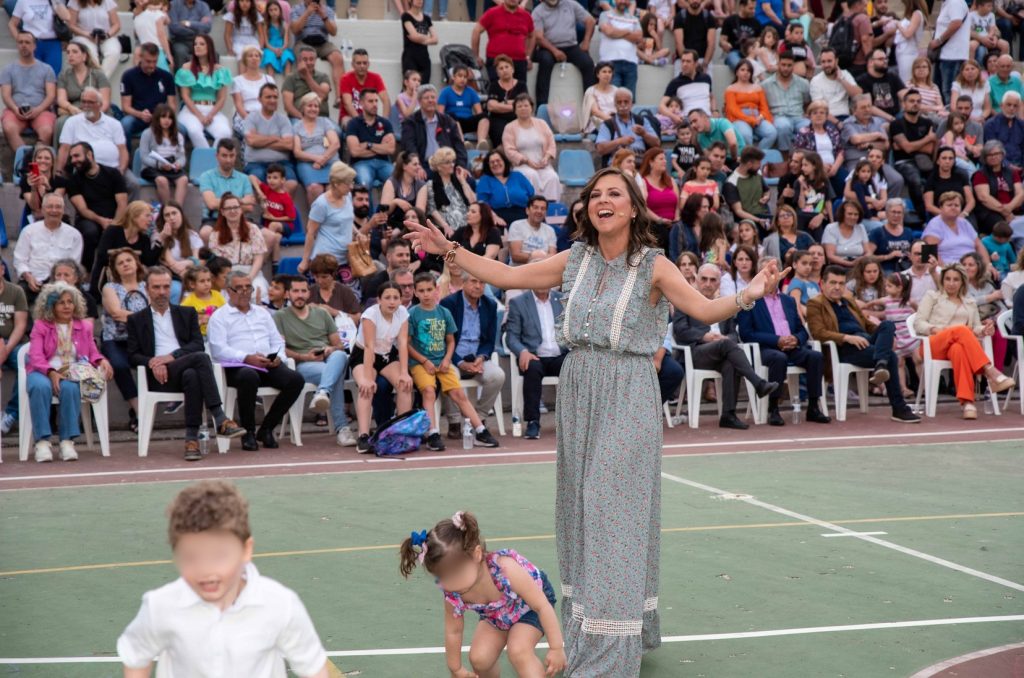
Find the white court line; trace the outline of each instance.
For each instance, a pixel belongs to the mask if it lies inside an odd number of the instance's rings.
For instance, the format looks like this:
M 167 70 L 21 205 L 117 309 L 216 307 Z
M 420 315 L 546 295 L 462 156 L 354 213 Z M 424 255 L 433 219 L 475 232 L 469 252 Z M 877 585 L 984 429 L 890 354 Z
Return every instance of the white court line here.
M 930 678 L 940 672 L 967 662 L 977 659 L 1016 649 L 1024 648 L 1024 643 L 1015 643 L 986 649 L 952 658 L 926 668 L 913 674 L 910 678 Z
M 711 443 L 670 444 L 662 446 L 667 449 L 678 449 L 700 447 L 733 446 L 759 442 L 763 444 L 799 443 L 810 442 L 853 441 L 866 439 L 875 440 L 881 440 L 897 438 L 920 438 L 944 436 L 962 432 L 957 430 L 945 430 L 943 431 L 934 431 L 878 435 L 874 434 L 835 436 L 801 437 L 785 438 L 757 441 L 722 441 Z M 1005 427 L 999 428 L 972 429 L 963 432 L 974 434 L 1015 432 L 1024 432 L 1024 427 Z
M 868 536 L 845 527 L 793 511 L 751 497 L 738 499 L 739 500 L 770 511 L 835 532 L 840 533 L 917 558 L 993 583 L 1019 591 L 1024 592 L 1024 585 L 934 556 L 872 536 Z M 717 495 L 726 494 L 736 494 L 701 483 L 663 472 L 663 478 Z
M 889 533 L 882 531 L 875 531 L 873 532 L 856 532 L 847 534 L 845 533 L 824 533 L 820 535 L 823 537 L 830 538 L 856 536 L 865 536 L 886 535 Z
M 706 641 L 748 639 L 797 635 L 924 627 L 967 624 L 1024 621 L 1024 615 L 994 616 L 933 619 L 814 627 L 794 628 L 741 632 L 671 636 L 662 637 L 662 643 L 699 642 Z M 441 654 L 445 652 L 445 647 L 412 647 L 325 652 L 328 657 L 354 657 Z M 88 657 L 54 657 L 0 658 L 0 665 L 13 665 L 99 663 L 121 663 L 117 656 Z M 538 644 L 538 649 L 545 649 L 549 646 L 543 642 Z M 470 646 L 463 646 L 462 651 L 467 652 Z

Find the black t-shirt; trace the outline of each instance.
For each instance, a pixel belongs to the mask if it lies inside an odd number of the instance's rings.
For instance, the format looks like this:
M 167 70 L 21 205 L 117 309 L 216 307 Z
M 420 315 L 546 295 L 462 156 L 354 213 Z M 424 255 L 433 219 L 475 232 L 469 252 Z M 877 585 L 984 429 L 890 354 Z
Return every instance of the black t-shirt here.
M 920 237 L 920 233 L 904 226 L 900 235 L 894 236 L 884 227 L 873 230 L 869 235 L 869 240 L 876 246 L 875 255 L 881 257 L 896 251 L 904 252 L 904 257 L 900 259 L 888 259 L 882 262 L 882 268 L 885 273 L 891 273 L 903 270 L 909 267 L 909 254 L 912 243 Z
M 937 206 L 939 197 L 944 193 L 951 191 L 956 193 L 963 197 L 964 195 L 964 188 L 969 185 L 970 181 L 966 174 L 958 168 L 954 167 L 949 178 L 940 178 L 938 168 L 936 168 L 926 180 L 923 191 L 926 193 L 930 191 L 934 192 L 934 200 Z
M 424 13 L 422 20 L 418 21 L 408 12 L 401 15 L 400 20 L 402 25 L 403 45 L 403 50 L 411 53 L 422 54 L 426 54 L 428 50 L 427 46 L 416 43 L 410 40 L 405 27 L 406 21 L 412 24 L 416 32 L 424 36 L 429 35 L 432 24 L 431 17 Z
M 920 140 L 933 130 L 934 125 L 929 119 L 919 116 L 917 122 L 911 122 L 904 117 L 893 121 L 890 125 L 889 132 L 891 144 L 897 135 L 902 134 L 911 142 Z M 892 146 L 895 161 L 910 160 L 913 158 L 913 154 L 909 154 L 903 151 L 894 144 Z
M 31 160 L 27 154 L 23 166 L 19 186 L 18 196 L 23 198 L 25 194 L 31 193 L 33 189 L 28 183 L 29 173 L 29 163 Z M 54 191 L 62 188 L 66 190 L 68 186 L 67 180 L 61 176 L 57 175 L 50 178 L 50 191 Z
M 711 13 L 703 10 L 697 15 L 691 15 L 687 10 L 680 10 L 676 15 L 673 22 L 673 31 L 681 29 L 683 33 L 683 44 L 685 49 L 692 49 L 696 51 L 700 60 L 704 57 L 708 48 L 708 31 L 717 27 L 717 23 Z
M 807 61 L 808 55 L 810 48 L 806 41 L 799 43 L 792 43 L 784 40 L 780 43 L 779 54 L 789 50 L 793 55 L 795 62 L 803 62 Z
M 175 95 L 175 85 L 173 76 L 165 70 L 158 68 L 150 75 L 146 75 L 139 67 L 133 67 L 124 72 L 121 78 L 120 91 L 121 96 L 129 96 L 132 103 L 132 107 L 137 110 L 146 110 L 152 112 L 156 105 L 167 102 L 168 96 Z
M 799 188 L 797 181 L 800 175 L 788 172 L 780 178 L 777 188 L 779 198 L 783 204 L 788 205 L 798 210 Z M 794 191 L 793 197 L 785 197 L 783 193 L 785 189 L 792 187 Z
M 898 75 L 888 72 L 881 76 L 876 78 L 866 71 L 855 80 L 864 92 L 871 94 L 873 103 L 876 107 L 895 117 L 900 111 L 899 92 L 907 87 Z
M 393 129 L 390 121 L 377 115 L 375 122 L 371 125 L 368 125 L 363 117 L 353 117 L 349 122 L 346 128 L 346 136 L 355 136 L 363 146 L 367 143 L 379 144 L 389 134 L 393 134 Z M 384 159 L 389 159 L 389 155 L 376 155 L 375 158 Z M 358 162 L 359 159 L 353 157 L 353 162 Z
M 67 192 L 69 196 L 81 195 L 89 209 L 101 216 L 107 218 L 114 218 L 117 209 L 116 194 L 128 192 L 122 175 L 119 170 L 100 165 L 98 174 L 92 177 L 88 177 L 76 171 L 68 182 Z
M 480 256 L 485 256 L 486 250 L 489 245 L 496 245 L 500 247 L 501 243 L 501 237 L 497 228 L 490 229 L 483 240 L 474 245 L 470 243 L 472 232 L 472 228 L 469 226 L 458 228 L 453 235 L 454 241 L 459 243 L 466 249 Z
M 743 18 L 735 14 L 727 17 L 724 21 L 722 27 L 722 34 L 729 42 L 732 46 L 734 50 L 739 50 L 741 40 L 748 38 L 754 39 L 759 35 L 762 29 L 761 25 L 755 17 Z
M 684 171 L 688 170 L 693 166 L 700 155 L 699 146 L 692 144 L 677 144 L 672 152 L 673 159 Z
M 528 93 L 526 83 L 522 81 L 517 81 L 515 85 L 509 90 L 505 90 L 499 83 L 497 79 L 490 81 L 488 88 L 488 100 L 493 99 L 500 103 L 507 103 L 511 104 L 518 95 L 524 93 Z M 511 121 L 515 119 L 514 111 L 507 113 L 489 113 L 488 116 L 493 119 Z

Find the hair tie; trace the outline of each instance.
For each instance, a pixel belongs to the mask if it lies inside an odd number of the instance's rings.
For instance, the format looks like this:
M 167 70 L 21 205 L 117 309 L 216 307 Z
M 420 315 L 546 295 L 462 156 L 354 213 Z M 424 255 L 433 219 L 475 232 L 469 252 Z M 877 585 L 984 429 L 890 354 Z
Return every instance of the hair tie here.
M 464 511 L 459 511 L 452 515 L 451 521 L 455 527 L 461 531 L 465 531 L 464 516 Z
M 410 535 L 411 543 L 414 548 L 418 546 L 419 550 L 417 557 L 418 564 L 423 564 L 427 551 L 427 540 L 428 534 L 427 530 L 423 530 L 419 532 L 412 531 Z

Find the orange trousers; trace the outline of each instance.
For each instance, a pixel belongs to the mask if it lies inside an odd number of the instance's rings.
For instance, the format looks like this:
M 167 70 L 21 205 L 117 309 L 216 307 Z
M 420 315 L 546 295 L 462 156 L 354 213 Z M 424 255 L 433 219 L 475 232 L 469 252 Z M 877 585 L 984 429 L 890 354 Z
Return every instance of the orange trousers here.
M 975 398 L 975 375 L 981 373 L 990 362 L 983 349 L 980 341 L 969 327 L 962 325 L 948 327 L 937 334 L 929 336 L 931 354 L 934 359 L 951 361 L 952 365 L 957 397 L 960 402 L 973 402 Z

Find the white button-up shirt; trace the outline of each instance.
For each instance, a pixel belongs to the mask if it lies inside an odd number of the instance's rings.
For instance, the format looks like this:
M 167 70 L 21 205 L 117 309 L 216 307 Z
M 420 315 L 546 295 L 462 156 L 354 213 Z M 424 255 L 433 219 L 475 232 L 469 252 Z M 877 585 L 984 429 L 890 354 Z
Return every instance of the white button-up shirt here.
M 169 308 L 162 314 L 151 308 L 153 320 L 153 325 L 155 345 L 155 356 L 160 356 L 169 355 L 181 348 L 180 343 L 175 334 L 172 320 Z
M 56 230 L 50 230 L 42 220 L 28 225 L 19 235 L 14 253 L 14 268 L 19 278 L 25 273 L 31 273 L 39 283 L 49 279 L 52 264 L 61 258 L 70 258 L 78 261 L 81 257 L 83 242 L 80 234 L 74 227 L 62 222 Z
M 534 294 L 534 300 L 539 318 L 541 328 L 542 340 L 537 352 L 537 357 L 556 357 L 561 354 L 561 349 L 556 340 L 555 333 L 555 321 L 550 296 L 546 300 L 542 301 Z
M 228 304 L 217 309 L 210 317 L 207 327 L 207 336 L 212 357 L 217 363 L 243 362 L 246 356 L 252 354 L 261 354 L 267 356 L 275 352 L 284 360 L 285 344 L 269 311 L 260 305 L 252 304 L 245 313 Z
M 298 676 L 311 676 L 324 667 L 327 657 L 309 615 L 296 593 L 272 579 L 261 576 L 250 562 L 245 569 L 246 584 L 233 605 L 224 610 L 202 600 L 182 578 L 144 594 L 142 605 L 136 617 L 123 632 L 117 643 L 118 656 L 127 668 L 144 668 L 157 658 L 157 678 L 286 678 L 285 659 Z

